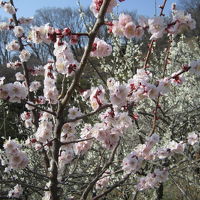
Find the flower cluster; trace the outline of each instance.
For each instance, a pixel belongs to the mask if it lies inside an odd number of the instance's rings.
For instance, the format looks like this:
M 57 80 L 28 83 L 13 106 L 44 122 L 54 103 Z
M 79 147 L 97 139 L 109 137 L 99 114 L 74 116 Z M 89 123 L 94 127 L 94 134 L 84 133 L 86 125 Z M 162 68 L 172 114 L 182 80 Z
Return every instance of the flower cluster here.
M 137 189 L 140 191 L 152 188 L 159 187 L 160 183 L 162 183 L 166 181 L 168 177 L 168 173 L 167 169 L 159 170 L 160 169 L 155 169 L 153 173 L 150 173 L 145 177 L 140 178 L 138 183 L 137 184 Z
M 6 99 L 10 101 L 11 102 L 15 102 L 20 103 L 22 99 L 26 99 L 27 95 L 28 95 L 28 91 L 27 86 L 26 88 L 24 81 L 23 83 L 17 82 L 13 82 L 15 83 L 10 83 L 3 85 L 0 86 L 0 99 L 5 99 L 6 101 Z
M 143 27 L 139 25 L 136 25 L 133 20 L 131 16 L 126 14 L 123 14 L 123 13 L 119 15 L 119 20 L 114 20 L 111 24 L 110 30 L 114 35 L 119 36 L 124 36 L 129 39 L 134 38 L 138 38 L 138 39 L 142 37 L 144 33 Z
M 56 43 L 54 45 L 55 49 L 54 50 L 54 54 L 56 57 L 56 68 L 58 72 L 67 76 L 67 77 L 70 76 L 74 75 L 75 73 L 79 68 L 79 64 L 74 58 L 71 50 L 69 45 L 64 41 L 63 42 L 58 39 Z
M 92 126 L 89 124 L 85 124 L 84 128 L 81 130 L 80 135 L 82 137 L 79 137 L 83 140 L 85 139 L 85 141 L 84 141 L 79 142 L 74 145 L 74 150 L 76 155 L 82 155 L 86 153 L 91 147 L 93 143 L 92 140 L 92 131 L 91 133 Z
M 92 0 L 92 2 L 90 6 L 90 9 L 93 13 L 95 17 L 97 17 L 101 7 L 103 3 L 103 0 Z M 115 6 L 117 6 L 117 4 L 116 0 L 111 0 L 107 9 L 107 13 L 113 12 L 112 11 Z
M 65 123 L 62 128 L 61 137 L 62 147 L 61 145 L 60 151 L 60 155 L 58 159 L 59 169 L 59 179 L 62 179 L 62 175 L 65 165 L 70 163 L 74 158 L 75 157 L 74 150 L 74 144 L 73 142 L 76 138 L 75 134 L 76 132 L 76 128 L 75 130 L 76 124 L 74 123 Z
M 7 140 L 3 146 L 5 150 L 7 156 L 9 160 L 8 167 L 10 169 L 21 169 L 25 168 L 28 164 L 28 160 L 27 155 L 26 153 L 20 150 L 20 145 L 16 143 L 16 141 L 10 139 L 8 140 Z
M 6 45 L 6 49 L 9 51 L 19 51 L 20 47 L 19 43 L 17 42 L 19 41 L 14 40 L 13 41 Z
M 44 88 L 43 90 L 45 99 L 50 103 L 52 104 L 56 104 L 58 100 L 58 91 L 56 87 L 56 82 L 57 74 L 55 70 L 55 66 L 53 62 L 52 64 L 51 62 L 47 64 L 44 67 L 45 70 L 44 77 L 45 75 L 44 80 Z
M 108 169 L 96 183 L 96 189 L 101 189 L 105 188 L 108 184 L 110 179 L 110 172 Z
M 189 144 L 192 145 L 199 143 L 200 135 L 194 132 L 190 132 L 192 133 L 189 133 L 187 139 Z
M 26 112 L 26 111 L 21 114 L 21 119 L 24 121 L 26 129 L 27 128 L 35 126 L 33 124 L 33 116 L 32 112 Z
M 44 25 L 46 26 L 34 27 L 32 28 L 29 34 L 29 40 L 36 44 L 42 43 L 43 42 L 48 44 L 53 40 L 49 37 L 53 35 L 54 35 L 54 41 L 56 40 L 55 29 L 53 27 L 49 26 L 49 24 Z
M 39 126 L 36 133 L 35 132 L 35 137 L 37 141 L 38 142 L 42 143 L 44 144 L 49 142 L 49 141 L 52 137 L 53 125 L 51 121 L 52 117 L 49 113 L 45 112 L 43 113 L 42 114 L 42 115 L 39 120 L 40 120 Z M 37 149 L 40 145 L 38 143 L 37 147 Z
M 16 10 L 13 5 L 9 2 L 2 2 L 1 0 L 0 5 L 0 7 L 3 7 L 5 11 L 6 12 L 12 15 L 16 13 Z
M 182 142 L 183 141 L 177 142 L 172 140 L 172 141 L 169 142 L 166 146 L 167 147 L 160 148 L 159 147 L 155 153 L 155 156 L 160 159 L 164 159 L 168 157 L 173 156 L 175 154 L 183 154 L 186 144 Z
M 91 50 L 90 56 L 97 57 L 102 57 L 109 56 L 112 52 L 112 46 L 108 44 L 104 41 L 99 39 L 100 38 L 95 38 L 94 42 L 92 48 L 93 46 L 92 52 Z
M 33 81 L 30 83 L 29 90 L 30 92 L 34 92 L 38 90 L 41 86 L 41 83 L 38 81 Z
M 13 30 L 16 37 L 22 37 L 24 34 L 24 30 L 22 26 L 15 26 Z
M 120 82 L 116 81 L 113 79 L 109 79 L 108 78 L 107 83 L 109 89 L 110 95 L 110 100 L 113 106 L 116 107 L 114 106 L 121 108 L 121 107 L 126 105 L 127 103 L 126 97 L 127 97 L 129 92 L 127 86 L 123 84 L 120 84 Z
M 20 53 L 19 57 L 21 62 L 26 62 L 30 59 L 31 55 L 31 53 L 27 50 L 23 49 Z
M 7 68 L 10 68 L 15 70 L 22 66 L 22 63 L 18 61 L 14 61 L 16 62 L 11 62 L 7 63 Z M 9 47 L 8 46 L 8 48 L 9 48 Z
M 100 86 L 96 88 L 92 88 L 90 89 L 92 90 L 88 91 L 90 95 L 90 104 L 94 111 L 95 110 L 97 109 L 106 103 L 105 95 L 105 91 L 103 87 L 103 86 L 100 85 Z
M 160 16 L 148 19 L 144 17 L 140 17 L 138 21 L 138 25 L 137 26 L 130 15 L 123 14 L 123 13 L 119 15 L 119 19 L 117 20 L 112 21 L 112 23 L 108 23 L 109 29 L 109 31 L 118 36 L 124 36 L 129 39 L 134 38 L 141 38 L 143 35 L 145 30 L 148 29 L 149 33 L 152 35 L 150 39 L 152 40 L 156 40 L 162 37 L 164 34 L 169 33 L 175 35 L 179 33 L 182 33 L 185 29 L 189 29 L 191 30 L 195 28 L 196 24 L 195 20 L 193 19 L 192 18 L 190 14 L 186 14 L 182 11 L 178 10 L 173 10 L 172 15 L 173 13 L 173 17 L 171 23 L 167 24 L 165 21 L 163 16 Z
M 92 136 L 102 143 L 103 147 L 107 148 L 108 149 L 113 149 L 118 143 L 120 138 L 123 134 L 126 131 L 130 128 L 132 127 L 132 119 L 129 117 L 127 112 L 119 112 L 109 109 L 104 113 L 100 114 L 101 123 L 96 123 L 92 129 Z
M 22 186 L 17 184 L 14 188 L 15 189 L 10 190 L 8 194 L 8 197 L 11 198 L 18 198 L 22 195 L 23 191 L 22 187 L 20 187 Z
M 142 161 L 145 160 L 150 160 L 154 159 L 154 155 L 151 151 L 155 144 L 159 142 L 159 137 L 157 134 L 153 134 L 152 136 L 148 138 L 145 144 L 137 146 L 134 151 L 129 154 L 128 156 L 123 159 L 122 168 L 126 173 L 134 172 L 138 171 L 141 167 L 142 165 Z

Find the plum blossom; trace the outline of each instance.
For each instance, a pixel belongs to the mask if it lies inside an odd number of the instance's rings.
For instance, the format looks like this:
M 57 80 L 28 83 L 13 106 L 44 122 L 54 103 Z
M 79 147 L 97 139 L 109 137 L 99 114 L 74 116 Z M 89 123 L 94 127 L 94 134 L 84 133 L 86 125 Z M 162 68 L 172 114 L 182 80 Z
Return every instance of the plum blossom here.
M 98 140 L 99 141 L 100 141 L 103 147 L 110 150 L 114 148 L 117 144 L 119 140 L 120 136 L 119 131 L 118 131 L 114 128 L 113 128 L 108 125 L 107 127 L 105 123 L 96 123 L 92 129 L 91 132 L 92 132 L 92 136 Z
M 108 170 L 106 170 L 102 176 L 103 177 L 99 177 L 101 178 L 96 182 L 96 189 L 101 189 L 105 188 L 108 184 L 110 179 L 110 171 Z
M 22 26 L 15 26 L 13 30 L 16 37 L 22 37 L 24 33 L 24 30 Z
M 147 139 L 146 143 L 147 145 L 152 147 L 153 146 L 157 143 L 159 142 L 160 138 L 158 134 L 155 133 L 153 134 Z
M 41 83 L 38 81 L 34 81 L 30 83 L 29 91 L 31 92 L 35 92 L 36 91 L 41 87 Z
M 120 84 L 119 82 L 115 82 L 115 83 L 111 89 L 110 92 L 110 100 L 113 105 L 119 107 L 125 106 L 127 102 L 127 99 L 126 99 L 128 95 L 128 87 L 127 89 L 126 85 Z
M 9 2 L 5 2 L 5 5 L 4 3 L 3 7 L 5 11 L 6 12 L 12 15 L 16 13 L 16 10 L 13 5 Z
M 26 112 L 26 111 L 21 114 L 21 119 L 24 121 L 25 125 L 26 128 L 33 127 L 34 123 L 33 125 L 33 116 L 31 112 Z
M 74 119 L 81 116 L 82 114 L 80 110 L 78 110 L 80 109 L 73 106 L 72 108 L 69 108 L 68 113 L 68 118 L 70 119 Z
M 112 52 L 112 46 L 108 44 L 104 41 L 99 39 L 100 38 L 95 38 L 93 45 L 93 48 L 90 54 L 90 56 L 95 57 L 95 56 L 98 57 L 102 57 L 109 56 Z
M 158 86 L 160 93 L 160 94 L 164 95 L 170 91 L 171 81 L 169 78 L 165 78 L 161 80 L 159 80 L 159 85 Z
M 38 104 L 45 104 L 46 100 L 47 99 L 43 96 L 39 96 L 35 99 L 35 103 Z
M 49 141 L 47 140 L 50 140 L 52 136 L 53 125 L 51 121 L 50 122 L 51 117 L 52 116 L 44 112 L 40 119 L 39 127 L 38 128 L 36 134 L 35 132 L 35 136 L 36 140 L 42 143 L 45 143 Z
M 81 139 L 90 139 L 88 140 L 84 140 L 86 141 L 79 142 L 74 145 L 74 150 L 76 155 L 82 155 L 84 154 L 91 148 L 92 144 L 92 131 L 91 133 L 92 126 L 89 124 L 85 124 L 84 128 L 82 129 L 80 133 Z
M 0 25 L 0 31 L 7 30 L 9 30 L 9 24 L 5 22 L 1 22 Z
M 140 26 L 143 28 L 147 28 L 148 26 L 148 19 L 146 17 L 142 16 L 140 16 L 138 20 L 139 27 Z
M 136 24 L 135 26 L 134 22 L 129 22 L 129 24 L 128 22 L 124 28 L 123 32 L 125 37 L 129 39 L 133 38 L 135 36 L 136 30 Z
M 22 187 L 20 187 L 22 186 L 17 184 L 14 188 L 15 189 L 10 190 L 8 194 L 8 197 L 11 198 L 18 198 L 22 195 L 23 191 Z
M 20 145 L 15 142 L 17 141 L 9 139 L 10 140 L 7 140 L 3 146 L 5 150 L 8 160 L 9 158 L 9 162 L 8 164 L 9 168 L 17 170 L 17 169 L 21 169 L 25 168 L 28 164 L 28 160 L 27 155 L 26 153 L 20 150 Z
M 145 143 L 146 144 L 141 144 L 136 147 L 133 152 L 131 152 L 128 156 L 123 159 L 122 168 L 126 173 L 134 172 L 134 173 L 140 169 L 144 160 L 154 160 L 155 156 L 153 152 L 151 152 L 152 149 L 155 144 L 159 142 L 159 137 L 158 135 L 154 133 L 153 135 L 149 137 Z
M 18 41 L 14 40 L 13 41 L 6 45 L 6 49 L 9 51 L 18 51 L 20 49 L 20 45 L 19 45 Z
M 182 142 L 182 141 L 178 143 L 179 142 L 173 141 L 169 142 L 170 143 L 166 146 L 174 153 L 177 153 L 182 154 L 184 152 L 185 146 L 186 144 Z
M 199 135 L 194 132 L 190 132 L 192 133 L 189 133 L 187 139 L 189 144 L 192 145 L 193 145 L 199 142 Z
M 113 21 L 111 27 L 112 33 L 115 35 L 120 36 L 124 36 L 129 39 L 133 38 L 133 37 L 137 38 L 141 38 L 143 36 L 144 32 L 143 27 L 139 25 L 140 26 L 136 26 L 136 25 L 131 16 L 123 13 L 119 15 L 119 17 L 118 21 L 116 20 Z
M 51 38 L 49 38 L 49 35 L 53 35 L 55 33 L 55 29 L 52 27 L 48 25 L 50 24 L 46 24 L 45 26 L 36 27 L 32 27 L 31 32 L 29 34 L 29 40 L 30 40 L 34 43 L 38 44 L 44 42 L 48 44 L 51 42 Z
M 162 37 L 165 31 L 165 29 L 164 18 L 162 17 L 155 17 L 148 20 L 149 30 L 149 31 L 152 35 L 150 39 L 153 40 L 154 40 L 158 39 Z
M 65 123 L 63 126 L 61 134 L 61 142 L 63 143 L 67 143 L 65 144 L 63 144 L 61 148 L 63 150 L 68 150 L 73 151 L 74 145 L 75 144 L 71 143 L 67 144 L 69 142 L 76 140 L 76 135 L 75 137 L 76 132 L 76 128 L 75 130 L 76 124 L 74 123 Z
M 178 10 L 174 9 L 172 13 L 173 18 L 172 20 L 172 24 L 174 25 L 169 26 L 167 30 L 169 32 L 176 35 L 176 34 L 184 32 L 184 30 L 188 30 L 188 29 L 192 30 L 196 27 L 196 23 L 194 19 L 192 19 L 191 14 L 185 14 L 184 11 L 180 10 Z
M 185 79 L 183 75 L 178 75 L 179 72 L 175 72 L 177 73 L 173 73 L 172 76 L 171 83 L 175 85 L 179 85 L 183 84 L 184 81 L 185 83 Z
M 17 72 L 15 75 L 17 81 L 21 81 L 25 80 L 25 78 L 24 74 L 20 73 L 22 72 Z
M 55 49 L 54 50 L 54 54 L 56 57 L 56 68 L 58 72 L 64 74 L 68 77 L 69 76 L 73 76 L 75 73 L 79 68 L 79 64 L 74 58 L 70 47 L 65 41 L 60 43 L 59 38 L 56 43 L 54 45 Z
M 105 95 L 105 91 L 103 87 L 103 86 L 100 85 L 99 87 L 95 88 L 91 88 L 90 103 L 94 111 L 95 110 L 97 109 L 106 103 Z
M 25 106 L 27 109 L 28 110 L 30 111 L 35 109 L 35 107 L 30 105 L 30 104 L 34 105 L 34 103 L 30 101 L 29 100 L 27 105 L 26 103 Z
M 146 189 L 158 187 L 160 184 L 161 183 L 165 182 L 166 181 L 168 177 L 168 173 L 167 169 L 159 170 L 161 169 L 155 169 L 153 173 L 146 174 L 148 175 L 145 177 L 140 178 L 138 184 L 137 183 L 137 188 L 139 191 L 146 190 Z
M 132 17 L 129 15 L 122 13 L 119 15 L 119 21 L 118 19 L 119 26 L 124 27 L 129 23 L 132 22 Z
M 59 157 L 59 161 L 60 167 L 61 167 L 66 164 L 69 164 L 72 160 L 74 158 L 74 154 L 73 150 L 67 149 L 69 150 L 62 151 L 60 156 Z
M 19 23 L 22 24 L 29 24 L 33 21 L 33 17 L 27 17 L 29 18 L 22 17 L 18 19 Z
M 26 98 L 28 94 L 28 90 L 26 86 L 24 86 L 24 84 L 19 82 L 15 82 L 13 83 L 9 83 L 1 86 L 0 91 L 0 98 L 6 99 L 8 98 L 10 102 L 16 102 L 20 103 L 22 99 L 26 99 Z
M 34 66 L 30 71 L 31 75 L 33 76 L 37 76 L 42 75 L 40 76 L 44 75 L 44 67 L 42 66 Z
M 4 84 L 5 77 L 0 77 L 0 86 Z
M 30 52 L 24 49 L 24 50 L 21 51 L 19 57 L 21 62 L 26 62 L 30 59 L 31 55 Z
M 55 65 L 52 63 L 47 63 L 44 67 L 45 71 L 44 86 L 43 93 L 44 91 L 44 96 L 46 100 L 53 104 L 56 104 L 58 100 L 58 91 L 56 87 L 56 80 L 57 74 L 55 70 Z
M 142 165 L 143 159 L 143 158 L 138 156 L 136 152 L 131 152 L 128 156 L 123 159 L 122 168 L 126 173 L 134 172 L 132 173 L 134 173 L 140 169 Z
M 129 112 L 122 112 L 116 113 L 115 111 L 114 116 L 114 120 L 112 121 L 112 125 L 115 129 L 117 133 L 118 131 L 119 136 L 120 135 L 124 134 L 122 133 L 129 129 L 132 128 L 133 123 L 131 118 L 128 113 Z M 108 121 L 107 119 L 107 123 L 109 123 Z M 112 112 L 111 115 L 113 115 Z
M 158 148 L 156 154 L 156 156 L 160 159 L 164 159 L 171 156 L 172 154 L 173 156 L 173 153 L 170 148 Z
M 149 84 L 147 85 L 146 86 L 146 91 L 149 98 L 154 99 L 158 98 L 158 97 L 160 93 L 159 87 L 154 86 L 156 85 Z
M 73 62 L 74 60 L 74 58 L 70 47 L 68 43 L 64 41 L 61 42 L 58 38 L 56 42 L 54 45 L 54 52 L 53 52 L 56 57 L 59 61 L 59 59 L 65 60 L 69 62 Z
M 95 17 L 97 17 L 101 7 L 103 3 L 103 0 L 92 0 L 92 2 L 90 6 L 90 9 L 93 13 Z M 118 5 L 117 4 L 116 0 L 111 0 L 109 4 L 107 9 L 107 13 L 108 13 L 112 12 L 113 8 Z
M 22 63 L 18 61 L 14 61 L 16 62 L 11 62 L 7 63 L 7 68 L 10 68 L 15 70 L 22 66 Z

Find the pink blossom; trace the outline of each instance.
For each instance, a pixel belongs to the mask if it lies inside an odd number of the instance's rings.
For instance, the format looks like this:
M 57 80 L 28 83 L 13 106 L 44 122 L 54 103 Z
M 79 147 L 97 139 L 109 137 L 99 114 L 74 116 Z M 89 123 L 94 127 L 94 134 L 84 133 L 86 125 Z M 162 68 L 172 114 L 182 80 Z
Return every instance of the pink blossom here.
M 104 41 L 99 39 L 100 38 L 95 38 L 93 46 L 93 50 L 91 51 L 90 56 L 103 57 L 109 56 L 112 52 L 112 46 L 108 44 Z
M 14 40 L 12 42 L 6 45 L 6 49 L 9 51 L 18 51 L 20 49 L 20 45 L 19 45 L 18 41 Z
M 11 198 L 18 198 L 22 195 L 23 191 L 22 187 L 20 187 L 22 186 L 17 184 L 14 188 L 15 189 L 10 190 L 8 194 L 8 197 Z
M 16 37 L 22 37 L 24 33 L 24 30 L 22 26 L 15 26 L 13 30 Z
M 194 132 L 190 132 L 192 133 L 189 133 L 187 139 L 189 144 L 192 145 L 193 145 L 199 142 L 199 135 Z
M 125 37 L 129 39 L 133 38 L 134 36 L 135 38 L 136 26 L 133 22 L 130 22 L 126 24 L 123 31 Z
M 149 31 L 152 35 L 150 39 L 153 40 L 155 40 L 161 38 L 163 35 L 165 30 L 165 26 L 163 17 L 155 17 L 153 18 L 148 20 L 149 30 Z
M 103 0 L 92 0 L 92 2 L 90 6 L 90 9 L 93 13 L 95 17 L 97 17 L 101 7 L 103 3 Z M 117 4 L 116 0 L 111 0 L 107 9 L 107 13 L 113 12 L 112 11 L 115 6 L 117 6 Z
M 6 2 L 3 6 L 4 10 L 8 13 L 12 15 L 16 13 L 16 10 L 15 9 L 10 2 Z

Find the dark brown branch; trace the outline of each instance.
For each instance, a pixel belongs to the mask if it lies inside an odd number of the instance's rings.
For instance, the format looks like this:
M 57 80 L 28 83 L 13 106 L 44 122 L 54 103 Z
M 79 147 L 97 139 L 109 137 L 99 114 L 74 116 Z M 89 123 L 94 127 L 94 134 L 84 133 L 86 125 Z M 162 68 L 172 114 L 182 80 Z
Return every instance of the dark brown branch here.
M 54 116 L 56 116 L 56 113 L 53 112 L 45 109 L 34 104 L 27 102 L 25 103 L 37 109 L 48 113 Z
M 34 99 L 33 93 L 29 91 L 30 83 L 29 71 L 27 65 L 27 63 L 26 62 L 22 62 L 23 71 L 25 79 L 25 82 L 28 89 L 28 98 L 32 103 Z M 32 111 L 34 118 L 34 124 L 37 129 L 38 126 L 38 120 L 37 113 L 34 111 Z M 21 37 L 17 37 L 18 42 L 20 47 L 19 50 L 20 51 L 24 50 L 25 49 L 23 44 L 22 41 Z M 19 22 L 18 22 L 16 14 L 13 14 L 12 17 L 13 21 L 16 27 L 17 26 L 19 25 Z M 10 2 L 14 7 L 14 3 L 13 0 L 10 0 Z
M 148 64 L 153 48 L 153 45 L 155 41 L 153 40 L 152 40 L 149 46 L 147 54 L 145 58 L 145 62 L 144 63 L 143 68 L 146 68 Z M 160 12 L 160 16 L 164 16 L 163 12 L 166 5 L 167 0 L 164 0 L 163 4 L 160 6 L 161 10 Z
M 52 159 L 53 161 L 51 165 L 50 187 L 51 200 L 58 200 L 60 199 L 58 195 L 58 182 L 57 178 L 58 174 L 58 162 L 59 150 L 61 145 L 60 142 L 60 138 L 62 127 L 64 123 L 64 117 L 63 115 L 64 109 L 69 101 L 76 88 L 77 84 L 79 84 L 80 79 L 82 74 L 84 70 L 89 56 L 92 49 L 92 46 L 98 31 L 100 28 L 104 23 L 104 18 L 105 14 L 110 2 L 110 0 L 106 0 L 108 1 L 104 1 L 99 12 L 99 14 L 95 24 L 93 28 L 89 33 L 89 39 L 88 44 L 85 50 L 81 60 L 80 63 L 80 67 L 78 71 L 77 71 L 73 80 L 64 97 L 61 102 L 59 100 L 58 104 L 58 108 L 56 114 L 56 119 L 54 133 L 54 137 L 57 139 L 53 141 L 52 152 Z
M 164 13 L 163 12 L 167 2 L 167 0 L 164 0 L 163 4 L 160 6 L 161 10 L 160 12 L 160 16 L 164 16 Z
M 104 166 L 99 174 L 89 183 L 87 187 L 83 193 L 81 199 L 79 200 L 86 200 L 88 196 L 89 193 L 92 189 L 96 183 L 101 177 L 104 173 L 109 167 L 112 164 L 115 154 L 120 143 L 120 140 L 113 150 L 109 160 L 108 161 Z
M 110 2 L 110 0 L 106 0 L 108 1 L 104 1 L 99 12 L 99 14 L 95 24 L 93 28 L 90 32 L 89 35 L 89 39 L 88 44 L 85 51 L 84 52 L 83 56 L 80 63 L 80 67 L 78 71 L 76 73 L 74 79 L 65 96 L 63 100 L 62 101 L 62 106 L 64 106 L 67 104 L 73 93 L 77 84 L 78 84 L 85 67 L 87 62 L 87 60 L 89 56 L 92 49 L 92 46 L 98 31 L 101 26 L 104 25 L 104 17 L 106 13 L 106 11 Z
M 111 186 L 110 187 L 110 188 L 106 190 L 106 191 L 99 195 L 93 198 L 92 200 L 96 200 L 99 199 L 104 196 L 111 192 L 111 191 L 121 185 L 129 178 L 130 174 L 126 174 L 128 175 L 125 175 L 123 179 L 120 181 Z
M 64 145 L 65 145 L 77 143 L 90 140 L 94 139 L 94 137 L 90 138 L 89 138 L 77 140 L 68 142 L 62 142 L 59 144 Z
M 102 106 L 101 106 L 97 109 L 96 110 L 89 113 L 81 116 L 74 119 L 70 119 L 66 121 L 66 123 L 73 122 L 77 121 L 78 120 L 84 119 L 97 113 L 103 110 L 104 109 L 109 108 L 107 107 L 112 107 L 112 104 L 107 104 Z

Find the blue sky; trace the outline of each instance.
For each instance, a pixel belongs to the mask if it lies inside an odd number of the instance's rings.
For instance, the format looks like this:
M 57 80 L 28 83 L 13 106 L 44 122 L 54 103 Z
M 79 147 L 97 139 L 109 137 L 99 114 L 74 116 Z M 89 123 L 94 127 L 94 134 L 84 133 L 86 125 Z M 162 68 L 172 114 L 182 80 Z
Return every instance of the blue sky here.
M 29 17 L 34 16 L 35 10 L 46 7 L 59 7 L 61 8 L 66 7 L 70 7 L 74 8 L 78 7 L 77 4 L 77 0 L 14 0 L 15 5 L 18 9 L 18 16 L 20 16 Z M 155 0 L 125 0 L 124 2 L 119 3 L 119 11 L 126 10 L 132 10 L 132 11 L 136 10 L 139 15 L 143 15 L 151 17 L 154 15 L 155 11 Z M 169 14 L 170 7 L 173 2 L 177 2 L 179 0 L 168 0 L 165 12 L 167 14 Z M 81 4 L 84 8 L 85 7 L 89 6 L 92 0 L 80 0 Z M 3 17 L 10 17 L 2 10 L 4 9 L 0 9 L 0 16 Z M 159 9 L 158 6 L 162 4 L 163 0 L 156 0 L 157 1 L 157 13 L 159 13 Z

